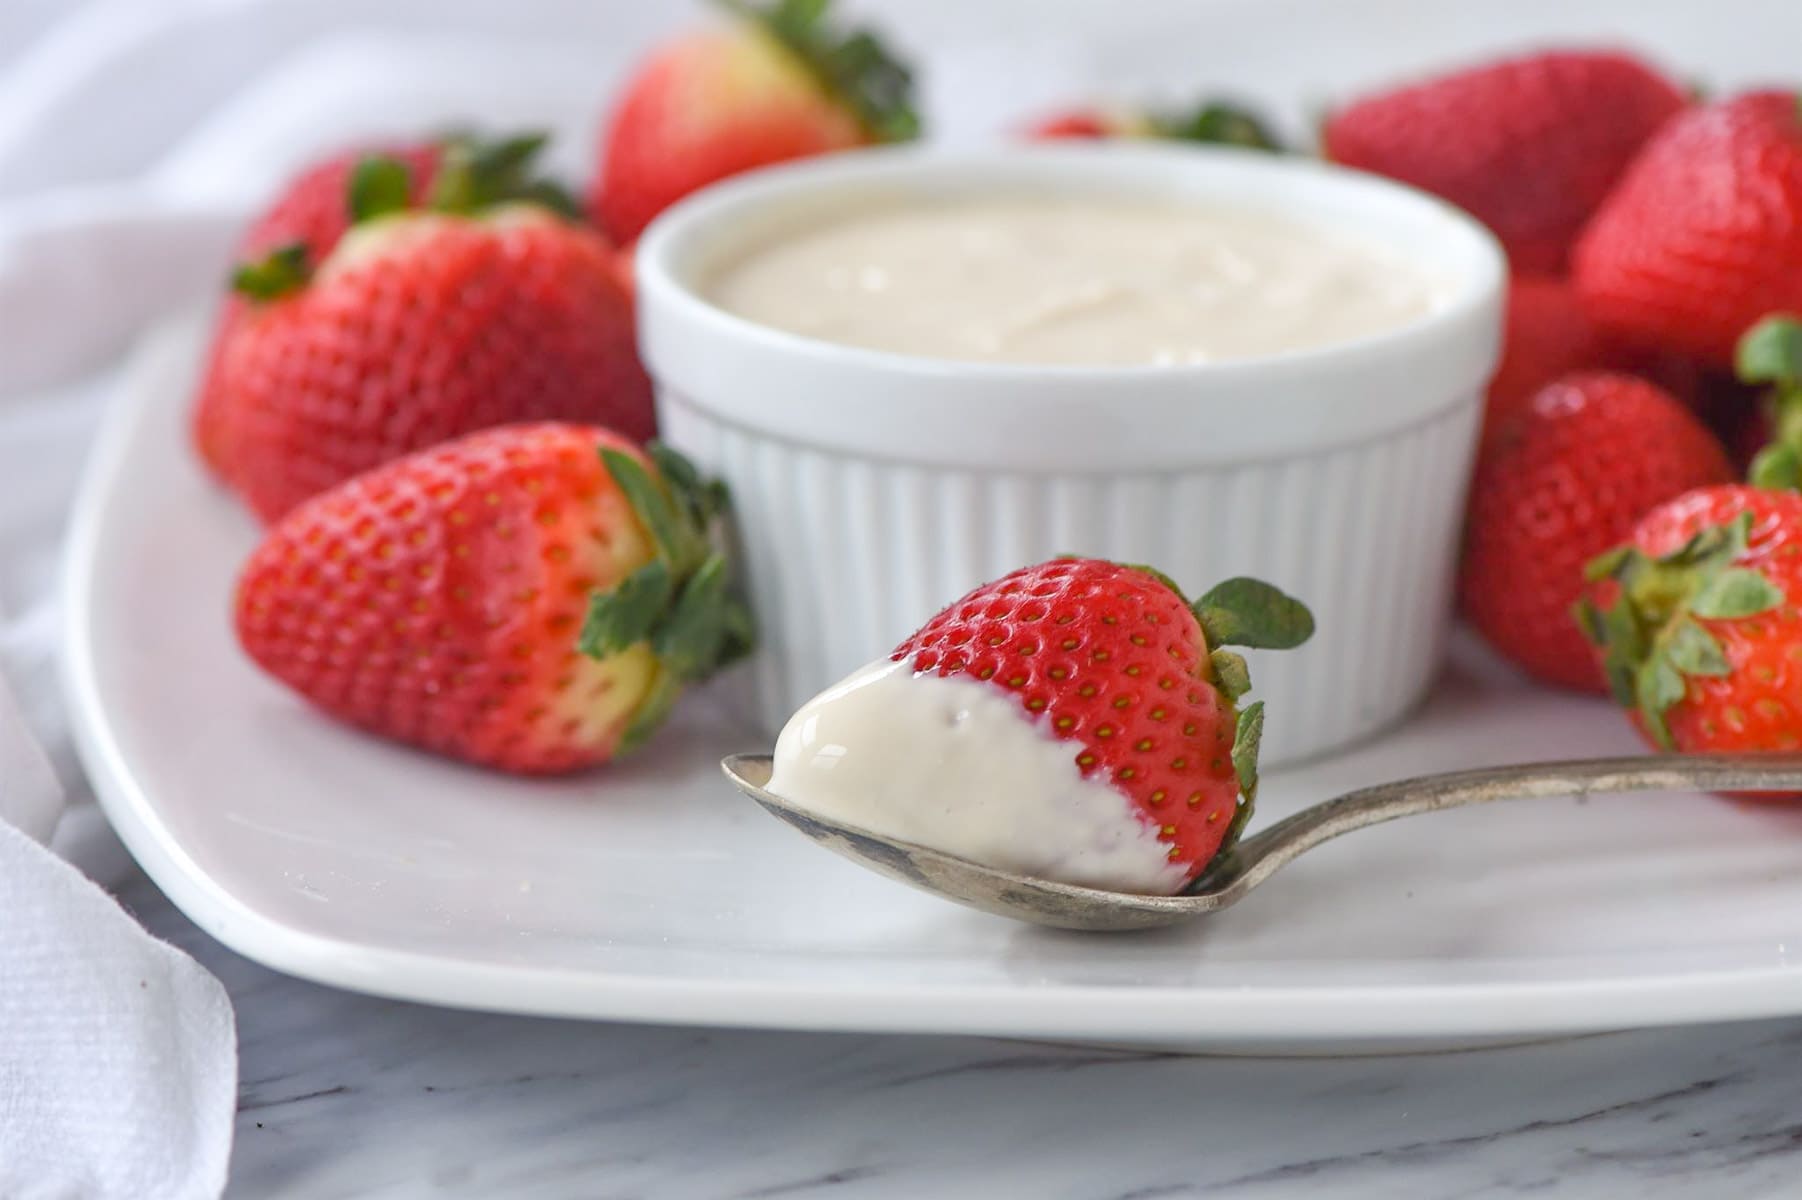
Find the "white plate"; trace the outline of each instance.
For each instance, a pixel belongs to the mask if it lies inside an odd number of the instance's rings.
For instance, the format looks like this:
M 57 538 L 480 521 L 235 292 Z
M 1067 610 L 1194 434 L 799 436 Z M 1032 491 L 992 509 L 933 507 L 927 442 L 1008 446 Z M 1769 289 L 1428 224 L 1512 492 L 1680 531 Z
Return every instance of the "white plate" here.
M 1537 802 L 1444 814 L 1360 833 L 1310 855 L 1237 909 L 1174 932 L 1115 937 L 1049 933 L 982 916 L 886 882 L 815 848 L 734 794 L 717 775 L 717 755 L 754 747 L 700 696 L 641 758 L 565 782 L 528 782 L 442 762 L 333 725 L 256 672 L 236 650 L 227 619 L 234 568 L 256 540 L 252 522 L 204 478 L 187 451 L 184 425 L 199 332 L 192 322 L 151 339 L 120 395 L 80 497 L 67 573 L 68 691 L 84 757 L 110 818 L 151 877 L 199 924 L 235 950 L 283 971 L 347 988 L 448 1005 L 587 1018 L 809 1029 L 947 1032 L 1176 1045 L 1199 1049 L 1326 1052 L 1479 1042 L 1650 1025 L 1802 1013 L 1802 808 L 1734 804 L 1704 795 Z M 1629 752 L 1636 743 L 1607 704 L 1529 690 L 1464 649 L 1421 715 L 1377 746 L 1267 778 L 1261 821 L 1353 785 L 1404 775 L 1506 760 Z

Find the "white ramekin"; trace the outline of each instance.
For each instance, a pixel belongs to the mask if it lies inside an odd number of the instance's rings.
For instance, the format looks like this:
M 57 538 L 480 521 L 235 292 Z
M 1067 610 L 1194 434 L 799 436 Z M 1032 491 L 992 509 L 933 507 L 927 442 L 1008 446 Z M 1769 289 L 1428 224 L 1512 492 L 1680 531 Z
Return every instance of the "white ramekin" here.
M 890 648 L 950 600 L 1017 566 L 1067 552 L 1157 565 L 1194 594 L 1223 577 L 1254 574 L 1308 601 L 1317 616 L 1318 634 L 1301 651 L 1252 655 L 1254 694 L 1267 700 L 1266 762 L 1300 759 L 1365 737 L 1406 712 L 1431 682 L 1447 631 L 1461 510 L 1485 382 L 1495 363 L 1506 266 L 1497 244 L 1474 220 L 1423 193 L 1329 165 L 1239 151 L 1151 145 L 1000 146 L 976 156 L 915 149 L 863 151 L 760 171 L 703 191 L 671 209 L 648 230 L 636 253 L 641 349 L 655 381 L 663 437 L 731 486 L 749 591 L 761 624 L 762 647 L 752 667 L 755 718 L 771 731 L 815 692 Z M 753 244 L 870 201 L 1022 190 L 1159 197 L 1257 209 L 1389 244 L 1450 283 L 1447 300 L 1429 316 L 1387 334 L 1327 348 L 1250 361 L 1178 367 L 1030 367 L 929 360 L 830 344 L 763 327 L 715 308 L 696 290 L 716 265 Z

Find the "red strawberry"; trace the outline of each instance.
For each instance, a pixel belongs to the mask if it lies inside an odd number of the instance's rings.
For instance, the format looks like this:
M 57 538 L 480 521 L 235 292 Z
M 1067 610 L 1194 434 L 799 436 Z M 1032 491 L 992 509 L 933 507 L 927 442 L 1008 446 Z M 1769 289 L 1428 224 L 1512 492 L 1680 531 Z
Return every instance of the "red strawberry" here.
M 520 772 L 565 771 L 607 761 L 642 742 L 665 716 L 684 685 L 705 676 L 749 647 L 749 618 L 725 590 L 725 563 L 709 550 L 703 530 L 723 497 L 668 451 L 654 450 L 649 459 L 627 441 L 599 428 L 550 423 L 487 430 L 387 463 L 303 504 L 270 531 L 243 569 L 235 604 L 239 641 L 258 664 L 328 713 L 371 732 L 468 761 Z
M 402 161 L 411 175 L 413 203 L 422 203 L 442 152 L 437 144 L 362 149 L 341 152 L 311 165 L 290 181 L 242 236 L 236 254 L 241 261 L 258 259 L 283 246 L 298 243 L 306 246 L 311 262 L 324 259 L 350 227 L 352 219 L 346 199 L 356 165 L 373 154 Z M 196 447 L 206 464 L 226 482 L 230 482 L 226 467 L 230 459 L 224 398 L 215 389 L 204 388 L 196 403 L 192 431 Z M 232 295 L 225 302 L 208 356 L 210 362 L 217 354 L 239 316 L 242 300 Z
M 1540 389 L 1557 378 L 1575 371 L 1612 366 L 1612 346 L 1597 332 L 1584 315 L 1573 288 L 1561 278 L 1517 276 L 1510 281 L 1502 358 L 1488 389 L 1485 421 L 1486 435 L 1527 404 Z
M 1583 370 L 1617 370 L 1641 375 L 1690 404 L 1703 384 L 1692 364 L 1679 358 L 1626 348 L 1590 323 L 1573 286 L 1566 280 L 1551 277 L 1515 276 L 1510 283 L 1502 359 L 1488 390 L 1484 425 L 1486 438 L 1509 415 L 1526 404 L 1541 388 L 1564 375 Z
M 1154 828 L 1191 880 L 1238 834 L 1255 801 L 1257 744 L 1262 725 L 1262 702 L 1237 707 L 1250 684 L 1243 659 L 1222 647 L 1232 644 L 1284 648 L 1298 645 L 1313 633 L 1313 618 L 1301 604 L 1254 580 L 1235 579 L 1217 586 L 1192 607 L 1169 580 L 1147 569 L 1088 559 L 1061 559 L 1013 572 L 948 606 L 893 652 L 893 661 L 910 663 L 915 673 L 970 676 L 1004 690 L 1048 735 L 1068 742 L 1083 776 L 1109 783 L 1131 801 L 1141 823 Z
M 1697 753 L 1796 750 L 1802 743 L 1802 493 L 1730 485 L 1697 489 L 1652 510 L 1635 526 L 1630 541 L 1593 561 L 1579 619 L 1618 700 L 1651 743 L 1661 749 Z
M 1648 145 L 1585 232 L 1574 256 L 1574 280 L 1588 312 L 1603 328 L 1635 343 L 1683 352 L 1723 367 L 1731 364 L 1735 342 L 1756 320 L 1773 311 L 1802 311 L 1802 111 L 1796 94 L 1763 91 L 1690 111 L 1674 121 Z
M 524 168 L 539 139 L 523 139 L 484 148 L 458 143 L 433 182 L 431 211 L 409 208 L 410 174 L 395 160 L 367 159 L 352 181 L 359 222 L 314 271 L 298 243 L 238 272 L 236 286 L 254 301 L 225 327 L 201 394 L 218 413 L 228 475 L 260 517 L 274 519 L 308 496 L 400 454 L 488 426 L 528 420 L 565 419 L 597 422 L 638 440 L 654 430 L 649 383 L 636 357 L 630 302 L 618 283 L 614 253 L 601 236 L 552 210 L 557 195 L 525 177 Z
M 1621 540 L 1645 511 L 1690 489 L 1730 481 L 1734 474 L 1719 444 L 1698 419 L 1667 393 L 1635 377 L 1607 372 L 1570 375 L 1541 390 L 1524 407 L 1504 419 L 1480 453 L 1469 506 L 1459 584 L 1461 606 L 1468 619 L 1497 651 L 1537 679 L 1571 688 L 1604 692 L 1604 681 L 1569 615 L 1583 588 L 1583 566 L 1590 558 Z
M 1149 133 L 1133 115 L 1085 108 L 1056 113 L 1036 120 L 1025 128 L 1025 135 L 1032 139 L 1055 140 L 1097 140 L 1115 137 L 1142 136 Z
M 1153 138 L 1274 150 L 1284 149 L 1263 119 L 1242 108 L 1222 102 L 1208 101 L 1187 112 L 1151 112 L 1135 110 L 1074 109 L 1039 119 L 1026 128 L 1026 137 L 1039 140 Z
M 735 27 L 690 34 L 658 50 L 628 83 L 613 108 L 600 149 L 601 169 L 589 205 L 609 234 L 622 245 L 634 241 L 656 214 L 695 189 L 737 173 L 776 162 L 874 143 L 910 139 L 917 134 L 909 74 L 869 33 L 835 31 L 826 21 L 827 0 L 778 0 L 769 7 L 757 7 L 748 0 L 725 0 L 739 21 Z
M 1540 53 L 1468 69 L 1363 99 L 1332 114 L 1323 131 L 1324 150 L 1330 159 L 1419 186 L 1459 205 L 1488 225 L 1503 242 L 1516 272 L 1560 273 L 1572 243 L 1642 143 L 1686 104 L 1683 92 L 1648 66 L 1624 54 L 1562 51 Z

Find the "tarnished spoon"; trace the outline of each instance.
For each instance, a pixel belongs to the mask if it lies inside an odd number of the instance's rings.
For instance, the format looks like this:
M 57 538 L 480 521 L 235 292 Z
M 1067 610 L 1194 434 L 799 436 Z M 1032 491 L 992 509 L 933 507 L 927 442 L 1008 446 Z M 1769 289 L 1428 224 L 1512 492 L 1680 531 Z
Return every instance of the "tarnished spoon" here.
M 1362 788 L 1309 807 L 1244 840 L 1216 860 L 1182 895 L 1149 896 L 1098 890 L 1009 873 L 916 845 L 841 825 L 795 807 L 766 789 L 773 768 L 769 755 L 733 755 L 721 761 L 726 776 L 746 795 L 820 844 L 883 875 L 980 910 L 1036 924 L 1077 930 L 1118 931 L 1164 926 L 1223 909 L 1235 903 L 1298 855 L 1344 833 L 1407 816 L 1494 801 L 1659 790 L 1766 792 L 1802 791 L 1802 755 L 1645 756 L 1518 765 L 1426 776 Z

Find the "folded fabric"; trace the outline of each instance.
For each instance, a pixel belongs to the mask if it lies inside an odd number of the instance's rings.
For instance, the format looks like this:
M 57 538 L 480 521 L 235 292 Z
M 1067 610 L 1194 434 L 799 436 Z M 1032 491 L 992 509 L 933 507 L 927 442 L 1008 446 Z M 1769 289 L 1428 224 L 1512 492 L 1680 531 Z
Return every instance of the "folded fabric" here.
M 0 823 L 0 1196 L 15 1200 L 79 1197 L 90 1200 L 217 1196 L 225 1184 L 236 1092 L 235 1034 L 231 1009 L 223 987 L 187 955 L 149 936 L 99 888 L 18 830 Z

